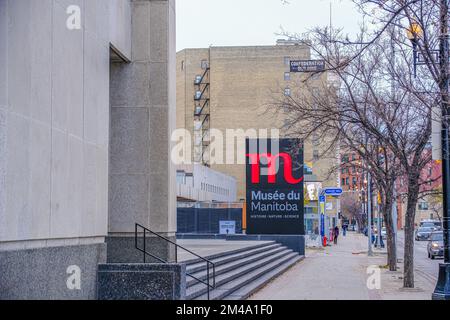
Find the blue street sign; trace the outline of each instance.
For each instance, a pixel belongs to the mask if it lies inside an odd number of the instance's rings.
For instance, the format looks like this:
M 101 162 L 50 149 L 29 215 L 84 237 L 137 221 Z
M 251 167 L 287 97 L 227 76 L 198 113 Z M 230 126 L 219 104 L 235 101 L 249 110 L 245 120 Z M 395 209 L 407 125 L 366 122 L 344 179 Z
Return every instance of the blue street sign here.
M 324 196 L 320 196 L 319 201 L 320 202 L 325 203 L 326 201 L 326 197 Z
M 330 189 L 325 189 L 325 195 L 330 196 L 338 196 L 342 195 L 343 191 L 341 188 L 328 188 Z

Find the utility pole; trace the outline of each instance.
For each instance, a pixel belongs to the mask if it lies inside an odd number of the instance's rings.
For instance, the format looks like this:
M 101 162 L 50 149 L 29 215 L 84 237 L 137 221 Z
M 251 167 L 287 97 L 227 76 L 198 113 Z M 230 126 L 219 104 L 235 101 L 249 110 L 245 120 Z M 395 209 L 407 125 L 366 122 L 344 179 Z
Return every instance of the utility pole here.
M 395 244 L 394 248 L 395 252 L 396 262 L 397 264 L 397 242 L 398 236 L 397 238 L 398 228 L 398 220 L 397 201 L 397 196 L 396 185 L 394 182 L 393 199 L 394 199 L 392 209 L 392 216 L 393 224 L 394 238 Z
M 371 191 L 371 177 L 370 172 L 368 169 L 367 178 L 368 181 L 367 186 L 367 204 L 368 224 L 368 256 L 372 256 L 373 255 L 372 246 L 372 228 L 371 230 L 372 224 L 372 220 L 371 216 L 372 212 L 371 207 L 372 198 Z
M 449 92 L 450 72 L 449 67 L 450 63 L 449 58 L 449 29 L 448 25 L 449 21 L 449 5 L 448 0 L 440 0 L 440 37 L 439 60 L 441 74 L 440 85 L 440 90 L 442 106 L 442 154 L 443 198 L 443 227 L 444 249 L 444 263 L 440 264 L 439 273 L 439 278 L 434 292 L 432 296 L 433 300 L 450 300 L 450 154 L 449 131 L 450 118 L 449 97 Z

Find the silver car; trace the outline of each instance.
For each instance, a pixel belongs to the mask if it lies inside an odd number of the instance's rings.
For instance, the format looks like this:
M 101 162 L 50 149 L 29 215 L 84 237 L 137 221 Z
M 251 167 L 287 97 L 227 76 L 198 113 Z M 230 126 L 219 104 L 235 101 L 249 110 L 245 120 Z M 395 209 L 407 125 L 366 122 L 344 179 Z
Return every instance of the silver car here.
M 428 254 L 428 258 L 433 259 L 437 257 L 443 257 L 444 249 L 443 237 L 443 233 L 442 231 L 440 232 L 433 232 L 430 237 L 427 247 Z
M 416 241 L 420 241 L 429 240 L 430 235 L 435 231 L 433 227 L 419 227 L 416 231 L 415 237 Z

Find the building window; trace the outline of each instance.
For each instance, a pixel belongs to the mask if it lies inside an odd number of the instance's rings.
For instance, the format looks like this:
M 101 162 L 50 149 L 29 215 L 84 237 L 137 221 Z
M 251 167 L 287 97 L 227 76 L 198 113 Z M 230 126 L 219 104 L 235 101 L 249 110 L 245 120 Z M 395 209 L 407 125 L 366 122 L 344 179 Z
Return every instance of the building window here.
M 429 204 L 426 202 L 420 202 L 419 205 L 419 210 L 421 211 L 425 211 L 429 209 Z
M 185 60 L 181 61 L 181 70 L 184 71 L 185 67 L 185 61 L 183 61 Z
M 342 185 L 346 186 L 344 185 L 346 185 L 345 181 L 346 182 L 344 178 L 342 178 Z
M 291 76 L 290 72 L 285 72 L 284 75 L 284 80 L 287 81 L 291 80 Z
M 345 185 L 349 185 L 349 179 L 348 176 L 345 180 Z
M 201 67 L 204 71 L 205 70 L 208 68 L 208 61 L 206 60 L 202 60 L 201 63 Z
M 291 58 L 289 57 L 284 57 L 284 63 L 286 66 L 290 66 L 290 62 Z
M 343 155 L 341 160 L 343 164 L 344 163 L 346 163 L 350 160 L 349 159 L 348 155 Z
M 317 150 L 313 150 L 313 159 L 314 161 L 318 161 L 319 159 L 319 151 Z
M 291 96 L 291 89 L 289 88 L 285 88 L 284 93 L 285 96 Z
M 354 187 L 355 188 L 357 184 L 357 178 L 355 177 L 352 178 L 352 183 Z

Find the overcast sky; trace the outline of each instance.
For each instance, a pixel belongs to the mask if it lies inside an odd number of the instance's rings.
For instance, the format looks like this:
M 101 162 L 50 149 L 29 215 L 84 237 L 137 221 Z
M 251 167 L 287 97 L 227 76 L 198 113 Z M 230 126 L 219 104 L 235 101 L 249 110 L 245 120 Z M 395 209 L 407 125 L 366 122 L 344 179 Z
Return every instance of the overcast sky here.
M 187 48 L 193 48 L 214 46 L 259 45 L 274 45 L 282 26 L 285 31 L 302 33 L 315 26 L 324 26 L 329 25 L 330 17 L 330 2 L 332 3 L 333 13 L 333 26 L 345 28 L 346 33 L 355 34 L 362 19 L 351 0 L 289 0 L 289 4 L 283 5 L 280 0 L 177 0 L 177 51 Z

